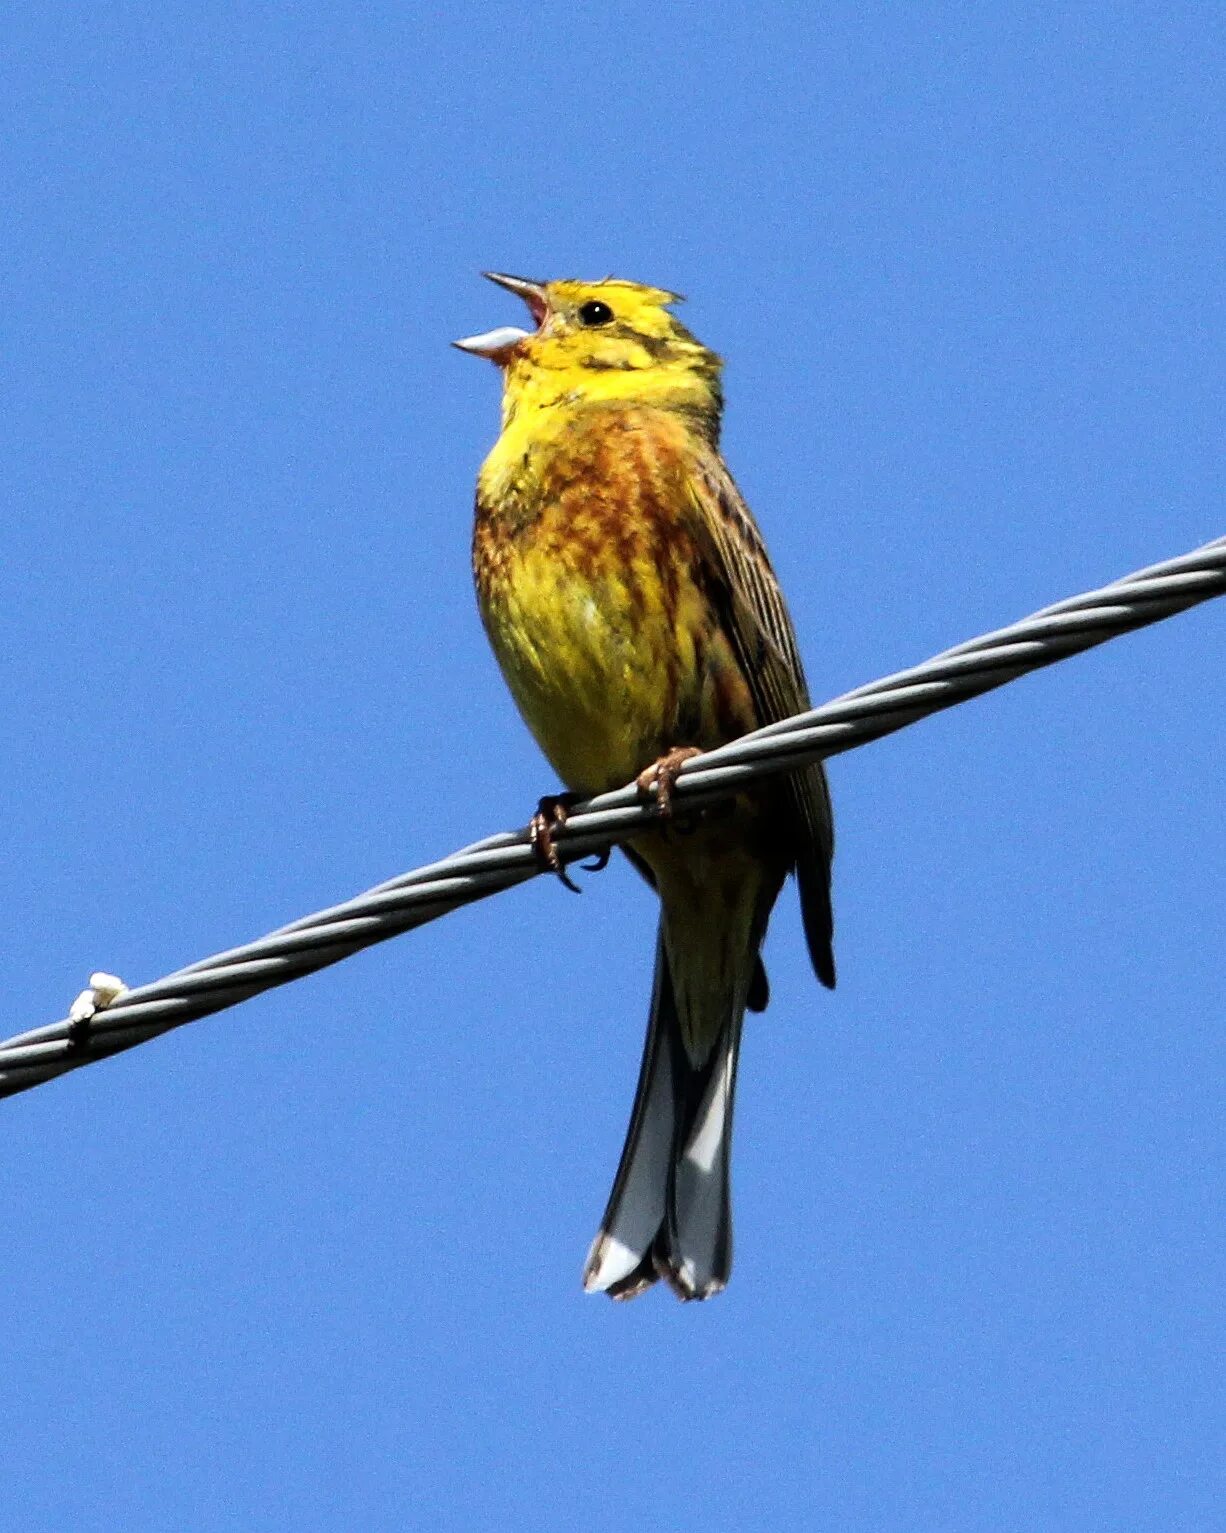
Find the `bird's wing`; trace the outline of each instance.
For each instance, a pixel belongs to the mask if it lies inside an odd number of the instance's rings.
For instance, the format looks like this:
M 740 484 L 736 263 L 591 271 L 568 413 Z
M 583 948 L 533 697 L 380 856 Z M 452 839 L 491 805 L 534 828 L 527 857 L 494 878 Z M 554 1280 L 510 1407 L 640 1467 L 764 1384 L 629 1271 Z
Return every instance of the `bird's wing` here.
M 793 627 L 759 529 L 719 453 L 713 447 L 699 461 L 690 486 L 698 519 L 698 536 L 715 576 L 715 599 L 752 696 L 761 725 L 776 722 L 811 706 Z M 819 761 L 789 774 L 786 780 L 804 929 L 813 966 L 820 981 L 832 989 L 835 982 L 830 874 L 834 840 L 832 807 L 824 768 Z

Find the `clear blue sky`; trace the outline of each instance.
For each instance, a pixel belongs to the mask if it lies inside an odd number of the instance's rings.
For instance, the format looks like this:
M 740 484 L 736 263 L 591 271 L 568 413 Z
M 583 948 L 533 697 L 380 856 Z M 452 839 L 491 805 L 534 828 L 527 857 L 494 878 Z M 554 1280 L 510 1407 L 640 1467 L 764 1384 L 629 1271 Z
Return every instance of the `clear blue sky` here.
M 640 278 L 688 293 L 685 322 L 727 357 L 726 453 L 768 536 L 819 699 L 1223 531 L 1223 28 L 1218 4 L 962 5 L 541 5 L 189 7 L 33 7 L 5 21 L 2 623 L 4 1034 L 57 1017 L 95 966 L 141 982 L 514 823 L 554 784 L 505 695 L 476 618 L 467 570 L 472 479 L 496 431 L 497 375 L 447 342 L 519 316 L 478 270 Z M 581 1294 L 578 1273 L 620 1150 L 647 1009 L 654 914 L 647 891 L 614 866 L 576 899 L 544 879 L 253 1003 L 3 1105 L 5 1526 L 42 1531 L 460 1529 L 1210 1530 L 1223 1504 L 1223 690 L 1226 608 L 1219 604 L 1107 647 L 835 763 L 840 990 L 827 997 L 807 973 L 793 899 L 783 901 L 768 948 L 775 1002 L 748 1030 L 737 1111 L 737 1273 L 720 1300 L 683 1309 L 661 1292 L 624 1308 Z

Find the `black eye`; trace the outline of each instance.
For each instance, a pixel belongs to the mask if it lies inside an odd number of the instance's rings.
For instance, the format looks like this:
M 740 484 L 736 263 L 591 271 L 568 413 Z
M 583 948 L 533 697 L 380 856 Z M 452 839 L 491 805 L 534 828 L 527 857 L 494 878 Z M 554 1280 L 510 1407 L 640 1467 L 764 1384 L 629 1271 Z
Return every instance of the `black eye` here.
M 578 311 L 578 316 L 582 324 L 586 326 L 604 326 L 613 320 L 614 316 L 613 312 L 607 304 L 597 300 L 592 300 L 583 304 Z

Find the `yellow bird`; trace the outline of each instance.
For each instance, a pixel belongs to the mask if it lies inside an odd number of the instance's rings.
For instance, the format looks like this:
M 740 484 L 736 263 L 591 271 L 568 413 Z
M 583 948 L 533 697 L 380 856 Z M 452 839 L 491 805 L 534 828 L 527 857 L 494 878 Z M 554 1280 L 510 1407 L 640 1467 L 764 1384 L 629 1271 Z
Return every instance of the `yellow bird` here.
M 585 1268 L 585 1288 L 629 1298 L 662 1276 L 682 1299 L 704 1299 L 725 1287 L 731 1270 L 730 1143 L 736 1069 L 744 1012 L 765 1008 L 769 990 L 759 954 L 772 907 L 789 872 L 797 875 L 807 944 L 817 977 L 834 986 L 830 884 L 833 830 L 828 786 L 820 763 L 761 783 L 721 810 L 666 812 L 681 761 L 810 705 L 793 629 L 760 533 L 719 452 L 721 362 L 669 312 L 678 295 L 623 280 L 542 282 L 488 273 L 527 303 L 534 329 L 504 327 L 455 343 L 503 370 L 502 430 L 478 480 L 472 561 L 481 615 L 498 661 L 525 722 L 572 795 L 589 796 L 631 781 L 660 798 L 661 819 L 623 849 L 659 893 L 661 907 L 653 999 L 635 1106 L 610 1200 Z M 544 801 L 534 824 L 539 847 L 556 868 L 548 823 L 564 816 L 568 795 Z

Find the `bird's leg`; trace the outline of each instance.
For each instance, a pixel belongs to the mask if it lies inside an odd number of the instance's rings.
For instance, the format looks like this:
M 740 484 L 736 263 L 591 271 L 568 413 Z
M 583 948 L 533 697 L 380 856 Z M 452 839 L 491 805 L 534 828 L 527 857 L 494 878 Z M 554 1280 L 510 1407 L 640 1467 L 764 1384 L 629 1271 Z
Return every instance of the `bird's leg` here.
M 554 831 L 566 823 L 570 808 L 582 800 L 583 794 L 565 792 L 561 794 L 543 796 L 539 801 L 537 810 L 529 822 L 528 831 L 531 845 L 540 865 L 544 870 L 553 872 L 568 889 L 576 893 L 582 892 L 569 876 L 559 857 L 554 840 Z
M 641 772 L 636 779 L 636 785 L 640 793 L 649 796 L 654 792 L 657 801 L 659 816 L 663 819 L 671 818 L 673 790 L 684 763 L 702 753 L 697 747 L 680 746 L 672 748 Z

